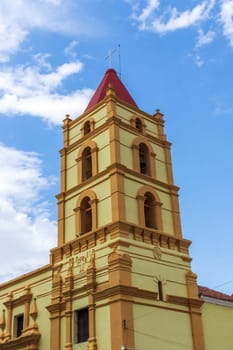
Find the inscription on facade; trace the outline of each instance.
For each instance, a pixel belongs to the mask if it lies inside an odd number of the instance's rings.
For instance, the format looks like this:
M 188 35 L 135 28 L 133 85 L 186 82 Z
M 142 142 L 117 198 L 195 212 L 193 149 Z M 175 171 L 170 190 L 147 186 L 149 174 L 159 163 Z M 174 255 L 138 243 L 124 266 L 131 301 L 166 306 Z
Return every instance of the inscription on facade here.
M 93 248 L 82 253 L 79 253 L 77 257 L 76 255 L 75 261 L 75 265 L 79 268 L 79 273 L 85 272 L 90 263 L 92 259 L 95 259 L 95 252 Z

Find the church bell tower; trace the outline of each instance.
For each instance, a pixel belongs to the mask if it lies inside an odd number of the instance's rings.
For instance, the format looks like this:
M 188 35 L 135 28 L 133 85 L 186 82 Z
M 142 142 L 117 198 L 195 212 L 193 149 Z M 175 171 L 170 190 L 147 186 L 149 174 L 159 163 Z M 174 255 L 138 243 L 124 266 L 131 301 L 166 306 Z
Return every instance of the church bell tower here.
M 141 110 L 113 69 L 108 69 L 83 114 L 72 121 L 68 114 L 63 122 L 64 144 L 60 152 L 61 160 L 61 187 L 58 196 L 58 246 L 51 251 L 51 261 L 53 272 L 51 304 L 49 308 L 51 320 L 51 349 L 56 350 L 66 349 L 113 350 L 128 349 L 149 350 L 153 349 L 168 350 L 189 349 L 204 350 L 201 320 L 201 302 L 198 296 L 196 276 L 191 270 L 189 250 L 190 242 L 182 237 L 178 196 L 178 187 L 174 185 L 170 150 L 171 144 L 166 138 L 163 115 L 158 108 L 153 116 Z

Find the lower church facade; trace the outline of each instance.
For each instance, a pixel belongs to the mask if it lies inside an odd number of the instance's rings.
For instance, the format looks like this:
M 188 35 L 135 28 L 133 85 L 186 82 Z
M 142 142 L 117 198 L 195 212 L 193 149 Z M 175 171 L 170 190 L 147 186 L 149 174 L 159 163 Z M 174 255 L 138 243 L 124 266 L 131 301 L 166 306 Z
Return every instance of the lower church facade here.
M 113 69 L 108 69 L 89 104 L 82 115 L 72 121 L 68 114 L 63 123 L 64 144 L 61 150 L 60 192 L 57 196 L 58 206 L 58 235 L 57 246 L 50 251 L 50 264 L 0 285 L 0 350 L 107 350 L 149 350 L 153 349 L 168 350 L 186 349 L 191 350 L 227 350 L 233 347 L 233 298 L 196 285 L 198 277 L 192 272 L 189 251 L 190 241 L 182 237 L 178 198 L 178 188 L 173 181 L 170 145 L 164 132 L 163 114 L 158 109 L 154 115 L 150 115 L 139 109 L 136 103 Z

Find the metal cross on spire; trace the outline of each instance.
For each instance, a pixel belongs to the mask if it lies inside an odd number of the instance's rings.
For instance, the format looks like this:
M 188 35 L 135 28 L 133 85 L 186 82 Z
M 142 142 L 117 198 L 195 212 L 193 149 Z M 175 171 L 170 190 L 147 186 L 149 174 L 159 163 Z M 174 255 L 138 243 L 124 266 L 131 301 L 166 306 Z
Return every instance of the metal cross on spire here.
M 112 68 L 112 57 L 116 50 L 117 49 L 111 49 L 108 51 L 108 55 L 104 58 L 107 59 L 109 60 L 109 68 Z

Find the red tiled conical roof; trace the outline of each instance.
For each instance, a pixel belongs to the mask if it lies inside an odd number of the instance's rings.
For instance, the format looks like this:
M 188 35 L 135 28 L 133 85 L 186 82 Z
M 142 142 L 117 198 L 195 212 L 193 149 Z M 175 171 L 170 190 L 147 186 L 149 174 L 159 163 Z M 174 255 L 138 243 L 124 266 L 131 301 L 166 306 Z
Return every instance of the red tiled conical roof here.
M 106 91 L 109 85 L 110 84 L 111 84 L 114 90 L 117 97 L 121 100 L 133 106 L 134 107 L 138 108 L 137 105 L 131 96 L 126 88 L 117 75 L 116 71 L 112 68 L 107 70 L 102 80 L 91 99 L 88 105 L 85 110 L 85 112 L 86 112 L 98 103 L 104 99 L 106 95 Z

